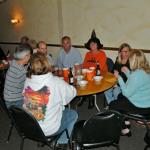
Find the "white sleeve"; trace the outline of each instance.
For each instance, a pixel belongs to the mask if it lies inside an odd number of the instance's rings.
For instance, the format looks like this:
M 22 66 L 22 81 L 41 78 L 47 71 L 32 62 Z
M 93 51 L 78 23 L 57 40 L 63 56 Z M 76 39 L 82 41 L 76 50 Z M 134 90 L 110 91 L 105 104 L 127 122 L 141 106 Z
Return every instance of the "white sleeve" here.
M 70 102 L 77 94 L 76 89 L 75 88 L 64 81 L 62 80 L 59 85 L 60 87 L 59 88 L 61 89 L 60 93 L 61 91 L 61 96 L 63 97 L 61 97 L 63 101 L 63 105 L 67 105 L 69 102 L 70 104 Z

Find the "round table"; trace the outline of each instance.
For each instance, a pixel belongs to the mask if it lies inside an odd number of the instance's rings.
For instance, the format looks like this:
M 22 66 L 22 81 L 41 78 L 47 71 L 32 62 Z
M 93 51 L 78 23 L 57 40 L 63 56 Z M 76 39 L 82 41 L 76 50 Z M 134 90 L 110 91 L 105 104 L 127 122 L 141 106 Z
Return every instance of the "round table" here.
M 75 86 L 77 91 L 77 96 L 81 96 L 80 97 L 89 95 L 93 95 L 95 97 L 94 100 L 95 107 L 96 107 L 99 112 L 100 110 L 100 109 L 97 104 L 97 100 L 96 95 L 98 93 L 103 92 L 109 89 L 114 86 L 117 82 L 117 80 L 113 74 L 108 72 L 109 73 L 102 74 L 103 78 L 100 82 L 90 81 L 88 81 L 88 83 L 85 87 Z
M 108 72 L 109 73 L 105 73 L 103 76 L 102 74 L 103 78 L 100 82 L 90 81 L 88 81 L 88 84 L 84 87 L 76 86 L 77 92 L 77 96 L 84 96 L 98 93 L 103 92 L 115 85 L 117 82 L 117 80 L 113 74 Z

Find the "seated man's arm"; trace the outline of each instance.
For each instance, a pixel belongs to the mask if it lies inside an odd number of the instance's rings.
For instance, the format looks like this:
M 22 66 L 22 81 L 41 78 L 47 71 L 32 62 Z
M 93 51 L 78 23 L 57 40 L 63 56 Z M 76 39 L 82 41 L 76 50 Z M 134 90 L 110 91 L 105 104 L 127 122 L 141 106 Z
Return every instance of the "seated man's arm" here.
M 78 51 L 77 50 L 76 57 L 76 62 L 81 65 L 83 62 L 83 60 L 80 52 Z
M 62 68 L 63 67 L 62 62 L 61 54 L 60 52 L 55 62 L 55 66 L 59 66 L 57 67 Z

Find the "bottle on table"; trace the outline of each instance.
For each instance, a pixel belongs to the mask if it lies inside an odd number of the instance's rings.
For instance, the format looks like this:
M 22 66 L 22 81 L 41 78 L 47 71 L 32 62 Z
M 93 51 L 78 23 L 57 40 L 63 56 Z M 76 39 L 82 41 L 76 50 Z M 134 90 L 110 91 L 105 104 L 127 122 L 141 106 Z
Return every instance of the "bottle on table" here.
M 72 72 L 72 68 L 70 68 L 69 79 L 69 84 L 72 85 L 74 84 L 74 77 Z
M 96 76 L 100 76 L 100 66 L 98 62 L 96 64 Z

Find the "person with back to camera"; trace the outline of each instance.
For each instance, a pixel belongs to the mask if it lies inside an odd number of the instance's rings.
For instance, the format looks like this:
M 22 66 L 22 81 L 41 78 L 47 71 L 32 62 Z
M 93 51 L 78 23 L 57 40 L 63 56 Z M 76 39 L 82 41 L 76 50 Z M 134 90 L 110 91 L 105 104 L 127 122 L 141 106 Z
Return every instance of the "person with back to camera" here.
M 35 53 L 31 58 L 31 64 L 27 74 L 28 78 L 26 79 L 24 88 L 23 92 L 24 98 L 24 103 L 23 107 L 29 112 L 36 118 L 44 133 L 47 136 L 62 132 L 63 130 L 67 128 L 69 133 L 70 137 L 75 123 L 77 121 L 78 115 L 76 111 L 63 107 L 72 101 L 71 100 L 76 96 L 76 89 L 63 80 L 58 77 L 54 76 L 53 76 L 51 72 L 49 72 L 49 63 L 47 58 L 44 54 L 40 53 Z M 57 148 L 61 148 L 65 150 L 67 149 L 66 146 L 67 146 L 68 140 L 66 136 L 66 135 L 65 131 L 61 137 L 60 137 L 58 141 Z
M 6 105 L 8 108 L 13 105 L 15 105 L 19 107 L 22 107 L 23 101 L 23 97 L 22 92 L 24 87 L 24 83 L 26 78 L 27 69 L 27 65 L 29 61 L 30 57 L 30 48 L 24 45 L 23 47 L 22 45 L 18 47 L 17 48 L 14 54 L 14 58 L 10 65 L 10 66 L 7 72 L 5 81 L 4 90 L 4 98 Z

